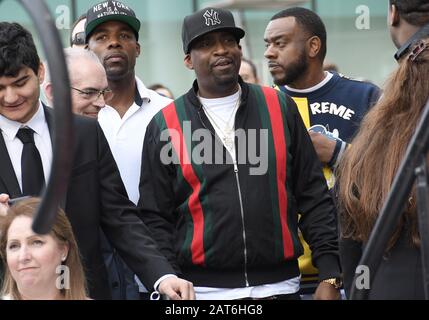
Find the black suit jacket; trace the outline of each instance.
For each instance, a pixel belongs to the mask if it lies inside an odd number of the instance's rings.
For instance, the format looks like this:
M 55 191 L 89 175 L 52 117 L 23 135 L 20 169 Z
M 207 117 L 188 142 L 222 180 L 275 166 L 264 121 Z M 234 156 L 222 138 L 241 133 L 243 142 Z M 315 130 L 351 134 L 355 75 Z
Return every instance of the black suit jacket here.
M 156 244 L 149 235 L 149 231 L 137 215 L 137 208 L 129 200 L 115 161 L 102 130 L 97 121 L 86 117 L 74 116 L 75 139 L 73 168 L 66 195 L 64 200 L 66 213 L 72 225 L 84 264 L 91 297 L 95 299 L 109 298 L 110 292 L 107 281 L 107 275 L 100 249 L 99 228 L 101 227 L 111 243 L 118 251 L 127 264 L 144 283 L 147 288 L 152 288 L 156 280 L 168 273 L 175 273 L 167 261 L 156 248 Z M 8 193 L 12 199 L 22 195 L 2 134 L 0 134 L 0 193 Z M 44 106 L 45 116 L 52 135 L 53 110 Z

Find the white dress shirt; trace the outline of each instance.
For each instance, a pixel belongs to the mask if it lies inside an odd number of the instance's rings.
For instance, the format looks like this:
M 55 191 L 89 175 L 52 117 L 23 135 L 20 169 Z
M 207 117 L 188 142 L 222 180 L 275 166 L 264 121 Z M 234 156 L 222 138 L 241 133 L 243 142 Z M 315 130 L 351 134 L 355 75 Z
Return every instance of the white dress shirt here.
M 102 128 L 119 169 L 121 176 L 130 200 L 137 205 L 139 198 L 139 188 L 141 165 L 143 142 L 147 126 L 154 115 L 164 107 L 173 101 L 160 95 L 154 91 L 147 89 L 144 85 L 141 80 L 136 77 L 137 88 L 143 101 L 141 106 L 134 102 L 122 118 L 116 110 L 111 106 L 107 106 L 101 109 L 98 116 L 98 120 Z
M 34 138 L 35 144 L 40 154 L 42 162 L 45 180 L 46 184 L 50 174 L 52 159 L 52 146 L 50 134 L 42 104 L 40 101 L 38 110 L 28 122 L 24 124 L 10 120 L 1 115 L 0 116 L 0 126 L 7 150 L 16 176 L 22 192 L 22 182 L 21 159 L 23 144 L 16 136 L 20 128 L 31 128 L 34 132 Z
M 147 89 L 141 80 L 136 77 L 137 89 L 142 100 L 141 106 L 134 102 L 122 118 L 116 110 L 112 107 L 107 105 L 101 109 L 98 115 L 98 120 L 106 137 L 118 168 L 129 198 L 133 203 L 137 205 L 139 198 L 139 188 L 143 145 L 146 129 L 153 116 L 164 107 L 171 103 L 172 100 L 162 96 L 152 90 Z M 147 292 L 143 285 L 137 277 L 135 277 L 138 284 L 140 292 Z M 158 280 L 154 286 L 156 291 L 160 282 L 171 275 L 166 275 Z

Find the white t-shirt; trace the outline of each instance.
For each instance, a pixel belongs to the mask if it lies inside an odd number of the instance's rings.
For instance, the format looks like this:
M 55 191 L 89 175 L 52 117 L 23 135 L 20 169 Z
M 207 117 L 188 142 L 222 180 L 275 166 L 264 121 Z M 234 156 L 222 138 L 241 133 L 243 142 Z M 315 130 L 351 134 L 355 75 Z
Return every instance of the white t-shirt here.
M 234 145 L 235 134 L 234 130 L 228 133 L 228 126 L 234 128 L 235 118 L 241 99 L 241 92 L 237 91 L 235 94 L 222 98 L 208 99 L 199 97 L 207 117 L 211 123 L 217 134 L 236 164 L 235 143 Z M 245 298 L 261 298 L 283 294 L 292 294 L 299 291 L 300 281 L 300 276 L 276 283 L 240 288 L 232 288 L 195 287 L 196 300 L 229 300 Z M 232 141 L 232 144 L 227 143 Z
M 238 91 L 234 94 L 226 97 L 210 99 L 199 97 L 201 103 L 202 103 L 204 112 L 214 128 L 216 133 L 233 159 L 234 163 L 236 163 L 235 140 L 235 116 L 239 107 L 241 96 L 241 91 Z

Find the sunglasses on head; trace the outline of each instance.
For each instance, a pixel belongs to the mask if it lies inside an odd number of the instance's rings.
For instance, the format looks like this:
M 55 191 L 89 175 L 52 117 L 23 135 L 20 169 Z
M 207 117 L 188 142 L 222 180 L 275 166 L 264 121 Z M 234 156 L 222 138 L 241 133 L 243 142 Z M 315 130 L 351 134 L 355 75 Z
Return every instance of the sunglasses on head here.
M 419 29 L 405 44 L 401 46 L 395 54 L 394 56 L 397 61 L 399 61 L 404 55 L 408 53 L 411 48 L 418 43 L 418 41 L 429 36 L 429 24 L 426 24 L 426 25 Z
M 85 32 L 77 32 L 72 39 L 71 44 L 72 45 L 85 45 Z

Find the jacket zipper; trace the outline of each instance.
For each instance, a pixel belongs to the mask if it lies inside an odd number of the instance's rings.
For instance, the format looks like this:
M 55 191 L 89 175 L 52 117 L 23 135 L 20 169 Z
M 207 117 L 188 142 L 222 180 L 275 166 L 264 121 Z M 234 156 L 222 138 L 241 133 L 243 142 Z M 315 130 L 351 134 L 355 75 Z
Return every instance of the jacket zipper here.
M 236 179 L 238 192 L 239 196 L 240 210 L 242 222 L 243 231 L 244 251 L 244 271 L 245 281 L 246 287 L 249 287 L 248 275 L 247 266 L 248 262 L 247 253 L 246 234 L 245 230 L 244 215 L 244 209 L 243 205 L 242 196 L 238 171 L 238 166 L 236 160 L 237 159 L 233 159 L 234 163 L 234 172 Z M 206 126 L 201 116 L 200 111 L 202 110 L 202 106 L 200 106 L 200 110 L 198 110 L 198 114 L 201 122 L 206 129 L 216 138 L 216 135 L 208 128 Z
M 246 286 L 247 288 L 249 285 L 248 279 L 247 264 L 248 263 L 247 256 L 247 251 L 246 236 L 245 227 L 244 216 L 244 212 L 240 182 L 238 172 L 238 167 L 236 162 L 234 159 L 234 170 L 237 183 L 239 198 L 241 214 L 243 229 L 244 252 L 244 260 L 245 258 L 244 265 L 244 270 Z

